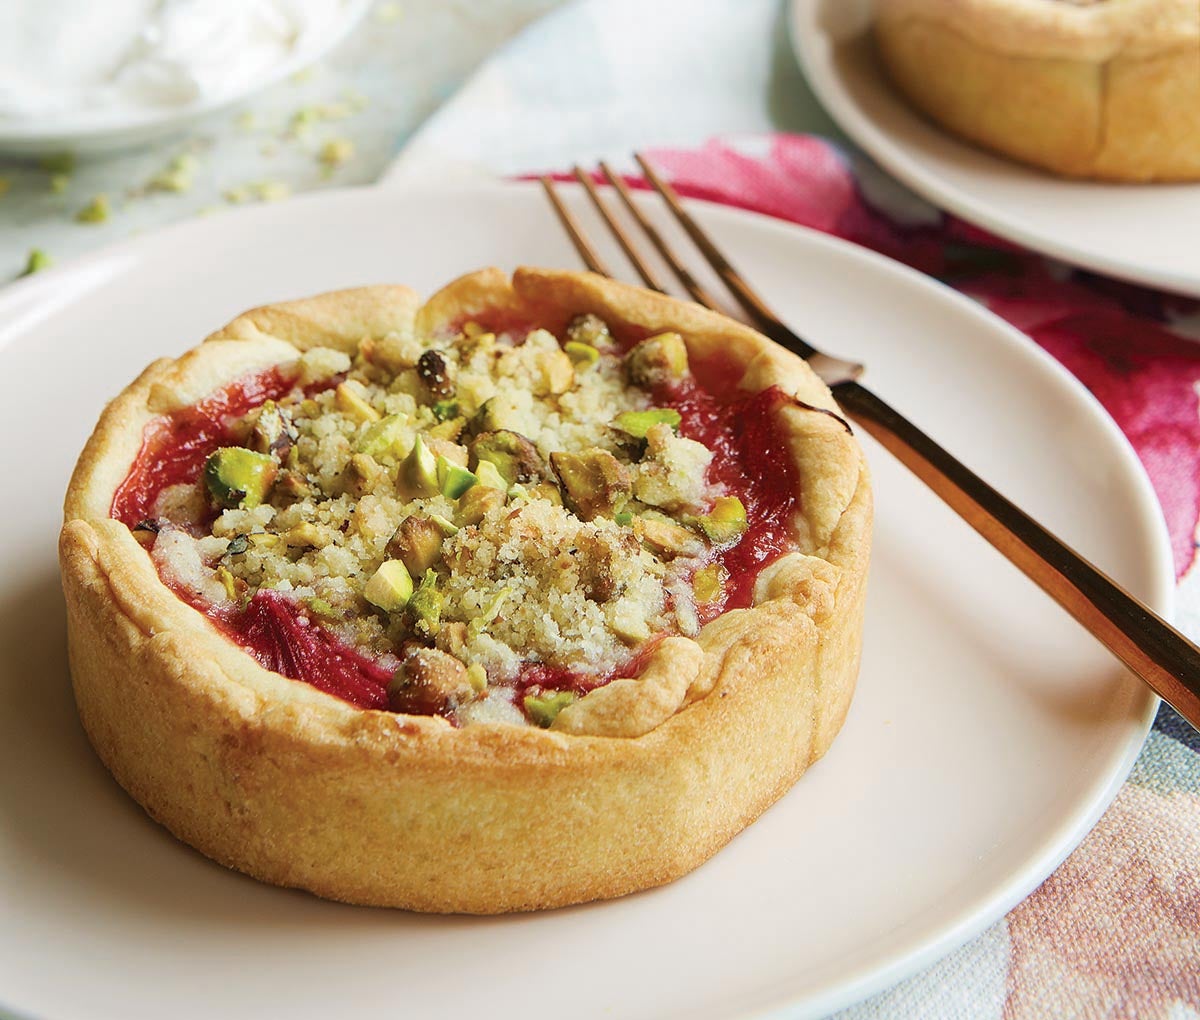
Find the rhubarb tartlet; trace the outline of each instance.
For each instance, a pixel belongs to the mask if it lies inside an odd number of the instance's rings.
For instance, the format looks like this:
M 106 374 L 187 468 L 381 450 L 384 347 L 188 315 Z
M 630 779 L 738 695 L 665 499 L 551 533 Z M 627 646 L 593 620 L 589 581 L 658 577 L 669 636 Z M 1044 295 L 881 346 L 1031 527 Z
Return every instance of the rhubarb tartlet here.
M 1066 176 L 1124 181 L 1200 180 L 1200 7 L 1195 0 L 877 0 L 875 35 L 881 58 L 893 81 L 916 107 L 963 138 L 1010 157 Z
M 776 800 L 830 745 L 845 718 L 857 675 L 872 512 L 862 452 L 825 387 L 803 362 L 747 327 L 701 308 L 585 273 L 483 270 L 455 281 L 424 303 L 406 287 L 367 287 L 251 310 L 178 359 L 157 361 L 106 408 L 69 484 L 60 548 L 72 675 L 82 725 L 106 767 L 151 816 L 208 857 L 263 880 L 348 902 L 442 912 L 488 913 L 552 907 L 620 895 L 673 880 L 703 862 Z

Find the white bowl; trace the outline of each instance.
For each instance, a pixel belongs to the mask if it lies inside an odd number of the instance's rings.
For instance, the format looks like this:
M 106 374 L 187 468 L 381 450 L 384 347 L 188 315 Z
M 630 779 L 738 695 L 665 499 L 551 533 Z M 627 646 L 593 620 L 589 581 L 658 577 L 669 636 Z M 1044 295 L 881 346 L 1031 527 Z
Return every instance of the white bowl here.
M 366 13 L 373 0 L 344 0 L 344 10 L 340 20 L 328 34 L 301 45 L 287 58 L 238 88 L 185 105 L 166 108 L 150 108 L 105 116 L 72 114 L 31 123 L 9 124 L 0 122 L 0 154 L 22 157 L 32 157 L 67 152 L 82 155 L 106 153 L 134 148 L 160 138 L 180 133 L 193 123 L 208 115 L 231 106 L 316 62 L 345 37 Z

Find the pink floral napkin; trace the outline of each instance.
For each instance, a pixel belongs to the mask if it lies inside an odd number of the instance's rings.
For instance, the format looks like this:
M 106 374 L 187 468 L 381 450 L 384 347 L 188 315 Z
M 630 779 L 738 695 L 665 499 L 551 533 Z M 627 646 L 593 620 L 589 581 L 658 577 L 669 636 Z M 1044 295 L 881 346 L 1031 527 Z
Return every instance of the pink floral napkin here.
M 1200 505 L 1200 303 L 1069 268 L 1012 245 L 924 204 L 826 141 L 812 136 L 775 135 L 750 144 L 715 140 L 696 150 L 650 150 L 650 158 L 682 194 L 753 210 L 843 237 L 897 259 L 968 294 L 1017 327 L 1071 370 L 1100 401 L 1129 438 L 1146 468 L 1165 512 L 1176 566 L 1181 621 L 1200 621 L 1200 570 L 1194 569 Z M 1001 951 L 977 952 L 969 945 L 939 966 L 956 980 L 1004 987 L 998 1014 L 1009 1020 L 1055 1017 L 1179 1018 L 1200 1016 L 1200 735 L 1165 705 L 1129 780 L 1095 829 L 1062 866 L 1000 925 L 976 941 L 1004 939 Z M 928 972 L 846 1013 L 855 1016 L 921 1016 L 936 999 L 937 975 Z M 980 969 L 1003 969 L 1003 975 L 979 973 Z

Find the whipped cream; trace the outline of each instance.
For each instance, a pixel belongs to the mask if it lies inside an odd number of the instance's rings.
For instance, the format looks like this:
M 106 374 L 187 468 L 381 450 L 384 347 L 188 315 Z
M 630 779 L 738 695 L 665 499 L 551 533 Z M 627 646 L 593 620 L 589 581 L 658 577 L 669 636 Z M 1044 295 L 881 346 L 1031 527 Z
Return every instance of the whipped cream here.
M 35 122 L 61 119 L 124 120 L 142 113 L 199 105 L 243 91 L 314 42 L 335 31 L 348 10 L 347 0 L 2 0 L 0 39 L 0 122 Z

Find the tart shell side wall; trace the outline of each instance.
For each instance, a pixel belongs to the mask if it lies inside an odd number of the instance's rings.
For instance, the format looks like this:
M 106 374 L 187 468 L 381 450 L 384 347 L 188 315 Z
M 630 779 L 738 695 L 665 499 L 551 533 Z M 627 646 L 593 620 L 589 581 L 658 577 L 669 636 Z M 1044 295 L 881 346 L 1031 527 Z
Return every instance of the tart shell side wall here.
M 942 19 L 912 15 L 891 18 L 883 5 L 875 29 L 876 48 L 891 79 L 919 110 L 963 138 L 1005 156 L 1067 176 L 1124 182 L 1200 180 L 1200 37 L 1154 54 L 1122 52 L 1083 60 L 1068 47 L 1059 55 L 1014 52 L 978 40 Z
M 285 725 L 261 698 L 230 683 L 216 660 L 200 658 L 188 633 L 147 634 L 115 607 L 99 549 L 80 525 L 63 539 L 70 661 L 82 724 L 102 761 L 151 817 L 206 856 L 259 879 L 353 903 L 437 912 L 490 913 L 561 906 L 624 894 L 677 879 L 706 860 L 782 795 L 828 747 L 846 714 L 858 666 L 864 578 L 847 578 L 823 631 L 799 608 L 782 600 L 769 605 L 760 635 L 741 633 L 720 649 L 720 667 L 712 691 L 645 737 L 629 740 L 528 733 L 544 745 L 537 755 L 505 754 L 503 734 L 482 732 L 473 751 L 463 754 L 454 746 L 462 731 L 419 727 L 408 733 L 402 720 L 380 713 L 359 713 L 363 725 L 312 740 L 299 706 L 294 725 Z M 865 486 L 856 500 L 855 513 L 868 512 Z

